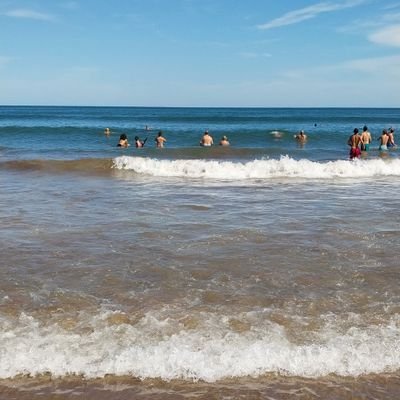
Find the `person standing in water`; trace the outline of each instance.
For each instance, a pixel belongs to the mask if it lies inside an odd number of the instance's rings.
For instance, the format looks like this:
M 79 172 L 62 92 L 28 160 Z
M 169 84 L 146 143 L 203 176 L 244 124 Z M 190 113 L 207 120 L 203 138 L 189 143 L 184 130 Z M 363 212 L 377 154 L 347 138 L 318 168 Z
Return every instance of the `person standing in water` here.
M 227 136 L 223 135 L 225 136 L 222 136 L 221 141 L 220 139 L 219 145 L 224 146 L 229 146 L 230 144 L 229 140 L 228 140 Z
M 120 137 L 119 141 L 117 145 L 119 147 L 125 148 L 129 146 L 128 139 L 126 134 L 121 134 Z
M 394 130 L 393 128 L 389 128 L 388 133 L 387 133 L 389 138 L 387 146 L 390 147 L 396 147 L 396 145 L 394 139 Z
M 307 140 L 307 136 L 304 132 L 304 130 L 302 130 L 298 133 L 300 134 L 295 135 L 295 139 L 300 142 L 305 142 Z
M 202 138 L 200 142 L 200 145 L 205 147 L 209 147 L 213 145 L 214 144 L 212 136 L 209 133 L 207 129 L 204 133 Z
M 379 150 L 384 152 L 388 150 L 388 147 L 389 137 L 388 133 L 386 129 L 385 128 L 382 132 L 382 134 L 379 138 L 378 140 L 380 140 Z
M 361 151 L 365 152 L 369 151 L 370 144 L 372 140 L 372 138 L 367 126 L 363 126 L 363 131 L 360 137 L 361 141 Z
M 350 154 L 349 152 L 350 159 L 359 158 L 361 154 L 360 148 L 359 147 L 361 140 L 359 133 L 358 135 L 359 129 L 355 128 L 352 135 L 349 138 L 347 144 L 351 147 L 350 150 Z
M 162 134 L 162 131 L 159 131 L 157 137 L 155 139 L 157 149 L 158 148 L 163 148 L 166 141 Z
M 136 148 L 140 148 L 144 147 L 145 144 L 147 140 L 147 138 L 142 141 L 138 136 L 135 136 L 135 144 Z

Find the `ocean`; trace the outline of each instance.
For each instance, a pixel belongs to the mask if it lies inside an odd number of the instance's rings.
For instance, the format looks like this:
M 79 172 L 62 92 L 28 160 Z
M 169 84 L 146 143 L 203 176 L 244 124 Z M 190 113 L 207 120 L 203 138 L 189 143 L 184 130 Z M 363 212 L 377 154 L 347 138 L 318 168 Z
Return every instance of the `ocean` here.
M 315 399 L 397 399 L 400 388 L 400 281 L 398 254 L 400 239 L 400 150 L 378 151 L 378 138 L 385 127 L 400 128 L 400 109 L 310 108 L 153 108 L 131 107 L 44 107 L 0 106 L 0 257 L 0 398 L 9 399 Z M 347 140 L 354 128 L 361 129 L 366 124 L 373 136 L 370 152 L 350 161 Z M 209 148 L 199 147 L 199 140 L 207 129 L 217 145 Z M 165 148 L 156 148 L 154 139 L 160 129 L 167 140 Z M 123 149 L 116 147 L 120 134 L 125 133 L 132 146 Z M 300 145 L 293 137 L 302 129 L 307 133 L 308 141 Z M 144 149 L 135 149 L 133 137 L 148 138 Z M 217 146 L 222 135 L 228 136 L 231 147 Z M 106 127 L 112 131 L 110 136 L 103 135 Z

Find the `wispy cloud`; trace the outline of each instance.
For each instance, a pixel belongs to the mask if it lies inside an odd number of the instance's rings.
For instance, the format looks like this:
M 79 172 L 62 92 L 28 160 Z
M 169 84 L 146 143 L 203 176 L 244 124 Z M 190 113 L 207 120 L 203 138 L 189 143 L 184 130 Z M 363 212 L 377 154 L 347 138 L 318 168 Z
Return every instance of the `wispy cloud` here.
M 369 35 L 368 38 L 371 42 L 383 45 L 396 47 L 400 47 L 400 25 L 395 25 L 393 26 L 385 27 Z
M 47 21 L 52 21 L 55 19 L 53 15 L 43 13 L 28 9 L 15 9 L 4 12 L 3 15 L 8 17 L 17 18 L 31 19 Z
M 258 29 L 265 30 L 294 24 L 317 17 L 319 14 L 331 12 L 353 7 L 360 5 L 367 0 L 348 0 L 346 1 L 337 3 L 331 2 L 323 2 L 319 3 L 303 8 L 291 11 L 283 15 L 264 24 L 256 26 Z

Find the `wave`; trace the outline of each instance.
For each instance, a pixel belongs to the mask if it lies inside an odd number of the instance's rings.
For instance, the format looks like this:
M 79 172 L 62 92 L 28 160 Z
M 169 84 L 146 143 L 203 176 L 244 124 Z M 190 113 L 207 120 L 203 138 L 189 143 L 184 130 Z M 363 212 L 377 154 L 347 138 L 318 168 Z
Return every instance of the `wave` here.
M 125 171 L 144 176 L 218 180 L 230 181 L 284 179 L 304 179 L 308 180 L 329 179 L 349 179 L 391 177 L 400 177 L 400 159 L 389 159 L 353 160 L 341 160 L 322 162 L 318 162 L 305 159 L 296 160 L 288 156 L 282 156 L 278 159 L 260 159 L 245 162 L 209 159 L 161 159 L 145 157 L 121 156 L 113 159 L 101 158 L 94 158 L 71 160 L 13 160 L 0 162 L 0 169 L 7 169 L 21 171 L 40 171 L 50 173 L 63 173 L 72 172 L 84 174 L 92 174 L 111 175 L 118 171 Z
M 219 328 L 228 317 L 218 316 L 219 322 L 209 321 L 206 327 L 186 330 L 176 330 L 177 321 L 159 320 L 150 312 L 134 325 L 123 323 L 112 325 L 106 324 L 109 312 L 98 315 L 85 332 L 79 333 L 67 330 L 57 325 L 42 325 L 32 317 L 22 314 L 15 325 L 3 320 L 0 336 L 0 351 L 2 355 L 0 366 L 0 378 L 6 379 L 22 375 L 32 376 L 49 373 L 53 376 L 60 377 L 73 374 L 93 378 L 100 378 L 110 374 L 117 376 L 132 376 L 140 378 L 149 378 L 199 380 L 214 382 L 222 379 L 248 376 L 258 377 L 272 372 L 287 376 L 311 377 L 315 378 L 335 374 L 339 376 L 359 376 L 363 374 L 396 372 L 400 367 L 400 355 L 398 348 L 400 321 L 395 317 L 385 325 L 376 325 L 362 328 L 354 327 L 340 334 L 331 326 L 326 326 L 312 342 L 303 344 L 293 343 L 289 340 L 283 327 L 272 323 L 268 327 L 256 328 L 240 333 Z M 174 333 L 168 332 L 174 325 Z
M 198 159 L 194 160 L 161 160 L 153 158 L 122 156 L 114 159 L 113 167 L 119 170 L 128 170 L 140 174 L 161 177 L 176 177 L 199 178 L 226 180 L 238 180 L 284 178 L 321 179 L 354 178 L 362 178 L 400 176 L 400 159 L 386 159 L 356 160 L 352 161 L 346 160 L 340 160 L 324 162 L 317 162 L 304 159 L 296 160 L 287 156 L 283 156 L 279 159 L 254 160 L 246 162 L 203 160 Z

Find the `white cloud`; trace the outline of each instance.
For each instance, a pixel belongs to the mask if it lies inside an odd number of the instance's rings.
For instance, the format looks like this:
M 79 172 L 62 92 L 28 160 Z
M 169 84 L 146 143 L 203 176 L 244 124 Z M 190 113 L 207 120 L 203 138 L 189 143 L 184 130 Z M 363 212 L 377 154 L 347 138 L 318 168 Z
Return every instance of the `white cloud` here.
M 374 43 L 389 46 L 400 47 L 400 25 L 393 25 L 395 26 L 386 27 L 379 30 L 369 35 L 369 40 Z
M 282 16 L 272 20 L 262 25 L 257 25 L 258 29 L 265 30 L 279 27 L 294 24 L 310 19 L 314 18 L 320 14 L 344 9 L 354 7 L 360 5 L 366 1 L 364 0 L 348 0 L 340 3 L 326 2 L 318 3 L 304 8 L 295 10 L 288 12 Z
M 53 21 L 54 17 L 48 14 L 38 12 L 33 10 L 27 9 L 15 9 L 3 13 L 3 15 L 10 17 L 17 18 L 33 19 L 38 20 L 49 21 Z

